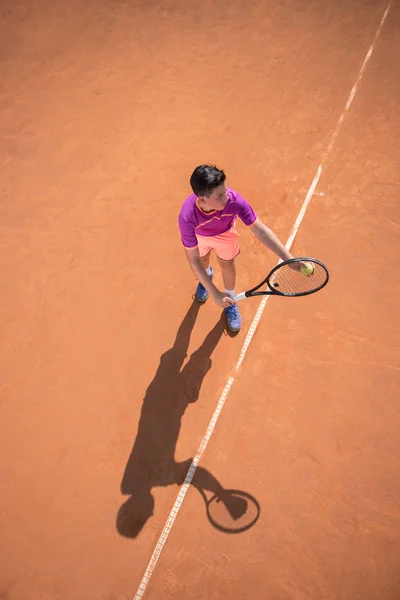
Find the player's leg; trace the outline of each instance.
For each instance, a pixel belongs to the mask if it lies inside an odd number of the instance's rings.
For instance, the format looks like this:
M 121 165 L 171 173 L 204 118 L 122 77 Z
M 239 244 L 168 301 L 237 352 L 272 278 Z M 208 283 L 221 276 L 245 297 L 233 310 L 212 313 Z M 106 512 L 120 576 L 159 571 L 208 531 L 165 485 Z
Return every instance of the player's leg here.
M 210 264 L 210 258 L 212 247 L 210 243 L 210 238 L 203 236 L 197 236 L 199 251 L 202 262 L 205 269 L 210 278 L 213 279 L 213 270 Z M 200 302 L 205 302 L 208 298 L 208 293 L 205 287 L 199 282 L 196 289 L 195 295 L 196 299 Z
M 236 273 L 235 258 L 228 260 L 224 260 L 217 256 L 220 267 L 226 293 L 232 297 L 236 296 Z M 227 320 L 227 326 L 232 332 L 236 332 L 240 330 L 242 323 L 242 319 L 237 304 L 235 304 L 223 309 Z
M 209 269 L 210 265 L 210 260 L 211 252 L 207 252 L 209 253 L 204 256 L 201 256 L 201 260 L 206 271 Z
M 233 297 L 236 295 L 236 270 L 235 259 L 240 251 L 235 227 L 225 233 L 215 237 L 214 245 L 222 275 L 223 280 L 226 293 Z M 242 322 L 242 318 L 239 311 L 237 303 L 224 309 L 228 327 L 231 331 L 236 332 L 240 330 Z
M 226 293 L 227 292 L 232 296 L 236 295 L 235 291 L 236 285 L 236 273 L 235 258 L 228 260 L 221 259 L 218 255 L 217 257 L 218 261 L 221 271 L 223 281 Z
M 224 283 L 225 291 L 231 293 L 232 296 L 237 295 L 233 293 L 236 287 L 236 270 L 235 259 L 233 258 L 230 260 L 224 260 L 218 256 L 217 257 L 219 266 L 220 266 L 222 276 L 222 280 Z

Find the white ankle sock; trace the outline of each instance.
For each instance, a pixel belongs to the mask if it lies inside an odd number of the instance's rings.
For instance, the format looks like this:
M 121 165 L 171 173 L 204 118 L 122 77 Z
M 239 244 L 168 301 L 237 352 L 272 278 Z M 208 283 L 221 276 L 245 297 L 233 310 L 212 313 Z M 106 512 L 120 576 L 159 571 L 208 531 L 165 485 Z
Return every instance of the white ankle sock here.
M 232 297 L 233 299 L 236 295 L 236 291 L 234 288 L 233 290 L 229 290 L 225 289 L 226 294 Z
M 212 272 L 211 267 L 210 265 L 209 267 L 207 267 L 206 271 L 209 276 L 210 276 Z

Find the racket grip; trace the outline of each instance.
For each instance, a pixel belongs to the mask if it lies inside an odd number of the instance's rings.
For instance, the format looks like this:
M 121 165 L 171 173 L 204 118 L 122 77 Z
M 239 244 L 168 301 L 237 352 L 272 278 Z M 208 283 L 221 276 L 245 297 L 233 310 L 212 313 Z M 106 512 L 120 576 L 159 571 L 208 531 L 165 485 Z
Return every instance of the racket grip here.
M 246 298 L 246 296 L 245 292 L 243 292 L 238 294 L 232 299 L 234 299 L 236 303 L 237 302 Z

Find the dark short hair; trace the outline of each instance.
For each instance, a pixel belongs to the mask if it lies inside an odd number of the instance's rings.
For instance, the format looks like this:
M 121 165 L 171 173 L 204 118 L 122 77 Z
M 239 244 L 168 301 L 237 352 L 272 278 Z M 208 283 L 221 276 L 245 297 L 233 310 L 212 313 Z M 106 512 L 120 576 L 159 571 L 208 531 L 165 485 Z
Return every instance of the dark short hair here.
M 210 196 L 215 188 L 219 186 L 225 182 L 226 176 L 224 172 L 213 165 L 199 165 L 193 172 L 190 179 L 190 184 L 193 191 L 197 196 Z

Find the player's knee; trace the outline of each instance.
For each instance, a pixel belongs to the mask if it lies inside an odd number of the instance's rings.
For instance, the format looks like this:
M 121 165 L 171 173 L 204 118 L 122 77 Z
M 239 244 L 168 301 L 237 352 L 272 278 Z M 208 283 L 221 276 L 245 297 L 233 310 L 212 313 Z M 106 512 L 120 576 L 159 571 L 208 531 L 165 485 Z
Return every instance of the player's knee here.
M 219 263 L 221 267 L 221 269 L 232 270 L 230 269 L 234 268 L 235 262 L 235 258 L 228 260 L 219 259 Z

